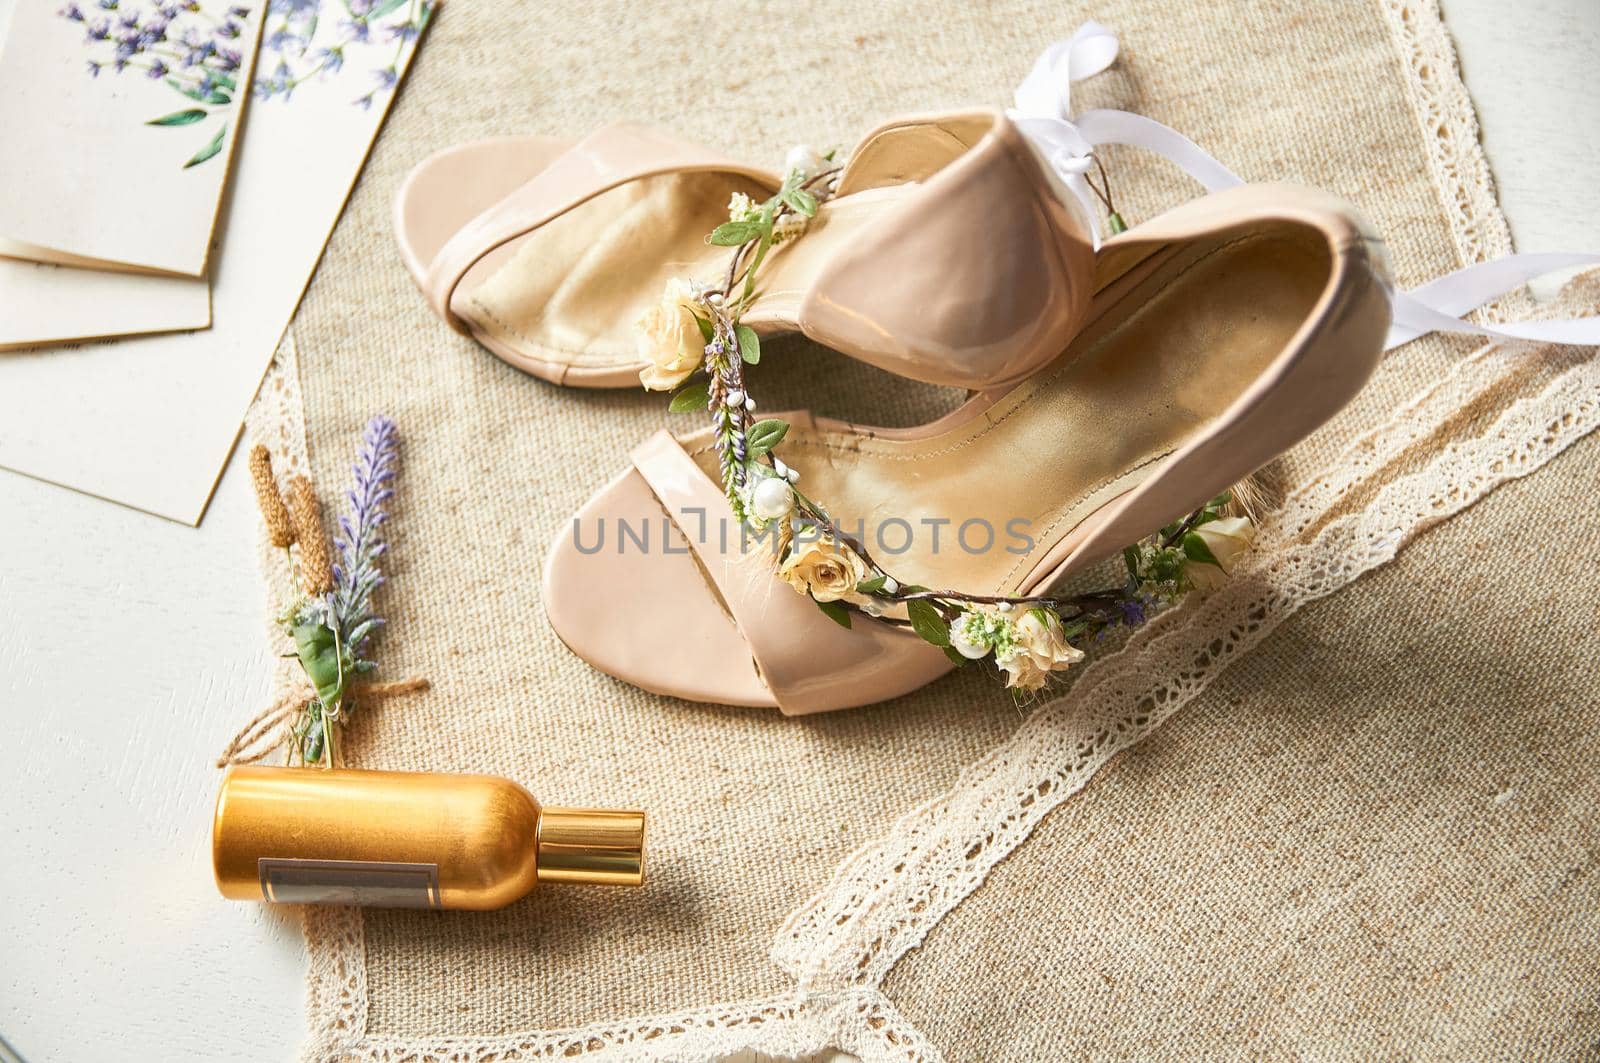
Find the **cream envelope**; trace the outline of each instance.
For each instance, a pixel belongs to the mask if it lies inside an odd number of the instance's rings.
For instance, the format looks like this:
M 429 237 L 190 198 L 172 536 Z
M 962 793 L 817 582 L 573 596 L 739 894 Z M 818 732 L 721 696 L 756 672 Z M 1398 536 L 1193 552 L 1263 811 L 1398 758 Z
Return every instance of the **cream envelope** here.
M 266 0 L 237 4 L 219 0 L 68 0 L 63 6 L 47 0 L 21 0 L 16 5 L 0 62 L 0 130 L 4 130 L 6 161 L 0 191 L 0 237 L 9 243 L 8 252 L 40 261 L 150 271 L 197 278 L 205 274 L 218 207 L 234 149 Z
M 210 288 L 208 279 L 82 269 L 0 258 L 0 352 L 24 347 L 163 332 L 202 329 L 210 325 Z M 0 254 L 7 252 L 0 241 Z
M 61 348 L 0 353 L 0 466 L 187 523 L 197 524 L 239 432 L 241 421 L 328 238 L 415 49 L 431 9 L 423 0 L 385 0 L 352 17 L 342 0 L 326 0 L 324 13 L 315 0 L 299 0 L 269 13 L 255 90 L 225 210 L 212 286 L 214 325 L 210 330 Z

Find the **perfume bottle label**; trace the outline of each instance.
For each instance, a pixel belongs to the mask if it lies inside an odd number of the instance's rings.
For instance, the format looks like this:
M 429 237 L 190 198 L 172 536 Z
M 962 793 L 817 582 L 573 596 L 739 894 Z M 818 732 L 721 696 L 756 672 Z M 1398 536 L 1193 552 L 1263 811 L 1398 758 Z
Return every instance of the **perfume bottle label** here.
M 258 872 L 263 897 L 269 901 L 285 903 L 308 903 L 395 907 L 436 908 L 440 906 L 437 864 L 368 861 L 316 860 L 262 857 L 258 861 Z

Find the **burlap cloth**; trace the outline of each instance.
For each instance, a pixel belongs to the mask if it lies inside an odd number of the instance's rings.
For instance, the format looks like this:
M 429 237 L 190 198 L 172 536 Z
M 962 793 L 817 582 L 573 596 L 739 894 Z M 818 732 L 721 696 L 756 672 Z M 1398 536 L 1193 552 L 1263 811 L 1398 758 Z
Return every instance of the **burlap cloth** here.
M 1122 35 L 1123 59 L 1075 93 L 1081 106 L 1127 106 L 1183 129 L 1248 178 L 1304 180 L 1354 198 L 1386 233 L 1402 284 L 1509 249 L 1450 47 L 1432 3 L 1286 4 L 1059 3 L 540 5 L 452 0 L 427 39 L 252 416 L 252 431 L 310 469 L 327 496 L 343 483 L 359 426 L 375 411 L 395 415 L 405 439 L 378 656 L 386 675 L 427 674 L 432 693 L 359 713 L 346 749 L 359 766 L 502 773 L 556 804 L 638 805 L 652 813 L 651 880 L 642 891 L 550 888 L 497 914 L 309 910 L 311 1059 L 498 1060 L 591 1052 L 700 1058 L 747 1048 L 797 1054 L 837 1045 L 871 1058 L 1030 1059 L 1092 1053 L 1146 1058 L 1581 1055 L 1600 1038 L 1596 776 L 1595 444 L 1561 453 L 1600 421 L 1600 380 L 1581 355 L 1427 339 L 1398 350 L 1352 409 L 1290 456 L 1285 475 L 1301 489 L 1267 527 L 1258 561 L 1223 593 L 1164 619 L 1089 666 L 1058 700 L 1024 711 L 975 669 L 884 707 L 802 718 L 668 701 L 606 678 L 566 651 L 544 622 L 537 575 L 551 534 L 664 416 L 659 396 L 557 389 L 511 370 L 434 319 L 400 265 L 389 229 L 389 202 L 405 170 L 433 149 L 480 136 L 534 131 L 575 137 L 618 117 L 658 123 L 755 161 L 780 159 L 790 143 L 843 144 L 894 112 L 1006 100 L 1039 50 L 1092 15 Z M 766 408 L 803 405 L 879 423 L 916 423 L 956 397 L 897 384 L 801 341 L 772 344 L 760 370 Z M 1121 210 L 1133 222 L 1193 192 L 1150 159 L 1110 153 Z

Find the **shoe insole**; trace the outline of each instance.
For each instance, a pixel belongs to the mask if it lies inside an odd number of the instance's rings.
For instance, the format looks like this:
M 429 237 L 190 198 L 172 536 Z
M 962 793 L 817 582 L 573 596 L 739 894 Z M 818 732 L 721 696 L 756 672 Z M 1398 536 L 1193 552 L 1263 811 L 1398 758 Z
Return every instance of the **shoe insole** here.
M 468 273 L 460 289 L 468 294 L 459 312 L 481 333 L 531 358 L 575 366 L 598 367 L 641 364 L 633 328 L 674 276 L 720 287 L 735 249 L 708 245 L 705 237 L 728 216 L 729 198 L 740 192 L 759 202 L 767 195 L 754 181 L 728 174 L 680 173 L 632 182 L 587 201 L 522 238 Z M 914 185 L 868 191 L 825 204 L 802 238 L 774 247 L 759 274 L 760 314 L 750 319 L 764 331 L 789 325 L 814 272 L 869 221 Z
M 1141 280 L 1096 303 L 1092 322 L 1058 359 L 990 406 L 978 401 L 929 426 L 906 430 L 793 427 L 778 451 L 801 475 L 799 487 L 829 511 L 845 533 L 862 538 L 875 560 L 902 581 L 974 593 L 1011 593 L 1055 543 L 1103 504 L 1136 486 L 1165 458 L 1221 415 L 1284 349 L 1319 300 L 1328 281 L 1332 258 L 1324 240 L 1288 225 L 1181 250 Z M 696 462 L 714 479 L 716 453 L 705 447 L 695 451 Z

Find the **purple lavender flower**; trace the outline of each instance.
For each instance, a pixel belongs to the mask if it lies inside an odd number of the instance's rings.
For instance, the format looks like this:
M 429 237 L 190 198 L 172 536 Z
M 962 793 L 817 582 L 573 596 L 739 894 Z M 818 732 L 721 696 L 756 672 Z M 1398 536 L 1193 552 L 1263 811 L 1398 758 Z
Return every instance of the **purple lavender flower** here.
M 371 595 L 384 581 L 377 562 L 387 546 L 378 535 L 387 515 L 383 506 L 391 497 L 398 443 L 394 420 L 382 415 L 373 417 L 366 426 L 353 472 L 353 485 L 346 496 L 350 511 L 339 519 L 340 534 L 336 537 L 335 588 L 333 596 L 333 612 L 344 642 L 359 659 L 372 632 L 384 622 L 371 614 Z
M 155 60 L 151 65 L 147 73 L 147 77 L 154 79 L 159 79 L 167 75 L 168 69 L 163 61 L 159 60 Z

